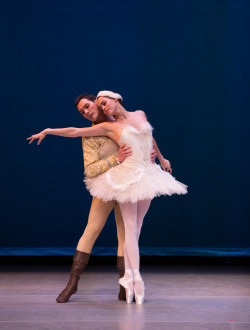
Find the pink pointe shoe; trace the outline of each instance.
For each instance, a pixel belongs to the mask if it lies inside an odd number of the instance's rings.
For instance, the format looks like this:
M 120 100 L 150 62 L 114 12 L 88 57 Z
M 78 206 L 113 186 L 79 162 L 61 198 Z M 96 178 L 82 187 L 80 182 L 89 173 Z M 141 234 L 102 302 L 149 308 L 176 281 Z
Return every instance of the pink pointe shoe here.
M 136 304 L 141 305 L 144 303 L 145 297 L 145 288 L 144 281 L 143 281 L 139 272 L 135 272 L 134 281 L 134 289 Z
M 134 279 L 133 278 L 133 273 L 131 272 L 127 272 L 126 270 L 125 275 L 125 276 L 119 279 L 119 284 L 125 288 L 126 296 L 126 300 L 127 304 L 131 304 L 133 300 L 134 294 L 133 283 Z M 127 277 L 126 274 L 126 273 L 130 275 L 132 277 Z

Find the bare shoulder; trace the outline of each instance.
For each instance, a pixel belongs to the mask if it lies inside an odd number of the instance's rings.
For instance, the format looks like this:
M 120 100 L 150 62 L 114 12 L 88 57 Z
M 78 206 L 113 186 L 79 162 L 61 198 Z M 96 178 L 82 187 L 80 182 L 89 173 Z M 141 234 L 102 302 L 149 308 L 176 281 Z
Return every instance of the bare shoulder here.
M 144 111 L 140 110 L 136 110 L 135 113 L 147 120 L 147 117 Z
M 117 129 L 117 127 L 118 129 L 120 125 L 114 121 L 115 122 L 105 122 L 100 124 L 101 126 L 102 124 L 104 128 L 108 131 L 113 131 Z
M 113 122 L 105 122 L 94 126 L 101 126 L 105 133 L 104 135 L 112 139 L 116 142 L 117 142 L 117 136 L 121 135 L 120 134 L 121 129 L 122 131 L 122 127 L 119 123 Z M 101 133 L 100 135 L 102 135 Z

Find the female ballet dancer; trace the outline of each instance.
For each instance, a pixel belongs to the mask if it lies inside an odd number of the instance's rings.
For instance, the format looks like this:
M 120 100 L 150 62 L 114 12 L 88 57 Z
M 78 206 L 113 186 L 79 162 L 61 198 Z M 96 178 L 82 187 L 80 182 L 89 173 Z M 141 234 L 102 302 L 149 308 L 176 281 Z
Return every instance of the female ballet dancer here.
M 139 250 L 138 241 L 144 217 L 148 210 L 151 201 L 154 197 L 162 195 L 183 194 L 187 194 L 187 186 L 178 181 L 169 173 L 162 170 L 159 165 L 153 164 L 150 161 L 149 155 L 152 149 L 152 128 L 148 121 L 144 112 L 140 110 L 132 112 L 125 110 L 121 103 L 122 98 L 119 94 L 109 91 L 103 91 L 98 93 L 97 98 L 97 103 L 103 110 L 106 115 L 112 116 L 117 120 L 113 123 L 108 122 L 99 124 L 89 128 L 76 128 L 72 127 L 60 129 L 47 129 L 28 138 L 31 144 L 35 139 L 38 139 L 38 146 L 47 134 L 69 137 L 94 136 L 107 136 L 114 140 L 118 145 L 125 143 L 133 148 L 133 155 L 127 158 L 119 166 L 112 168 L 107 172 L 96 177 L 85 179 L 86 186 L 91 195 L 99 198 L 105 201 L 115 200 L 119 202 L 124 221 L 125 233 L 124 255 L 125 259 L 125 275 L 118 281 L 126 289 L 126 297 L 127 303 L 131 303 L 135 294 L 136 304 L 143 304 L 145 287 L 139 269 Z M 158 158 L 164 169 L 166 165 L 166 161 L 159 152 L 159 148 L 156 148 Z

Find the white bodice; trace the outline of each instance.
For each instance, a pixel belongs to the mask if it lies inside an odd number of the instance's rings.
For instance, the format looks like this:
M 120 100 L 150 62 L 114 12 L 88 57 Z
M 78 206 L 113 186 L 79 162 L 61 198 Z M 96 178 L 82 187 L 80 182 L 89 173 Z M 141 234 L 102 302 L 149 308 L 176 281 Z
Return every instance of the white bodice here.
M 125 127 L 122 132 L 119 141 L 119 145 L 124 143 L 128 146 L 131 146 L 133 152 L 131 156 L 126 158 L 123 162 L 124 165 L 131 167 L 137 167 L 146 166 L 151 164 L 150 155 L 153 147 L 152 138 L 152 126 L 148 122 L 144 122 L 141 126 L 139 130 L 134 127 L 130 125 Z

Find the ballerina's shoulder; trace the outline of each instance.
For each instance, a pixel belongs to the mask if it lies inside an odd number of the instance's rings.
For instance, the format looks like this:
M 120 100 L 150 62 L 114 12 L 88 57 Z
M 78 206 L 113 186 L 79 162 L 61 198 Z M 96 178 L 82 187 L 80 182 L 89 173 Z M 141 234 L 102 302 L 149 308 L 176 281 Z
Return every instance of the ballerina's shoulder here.
M 136 110 L 135 113 L 142 117 L 142 118 L 147 120 L 147 117 L 144 111 L 140 110 Z

